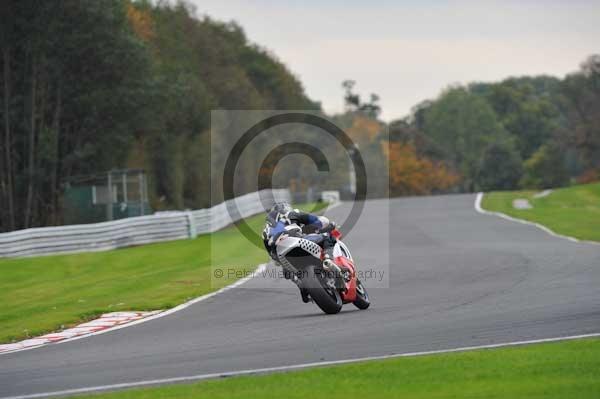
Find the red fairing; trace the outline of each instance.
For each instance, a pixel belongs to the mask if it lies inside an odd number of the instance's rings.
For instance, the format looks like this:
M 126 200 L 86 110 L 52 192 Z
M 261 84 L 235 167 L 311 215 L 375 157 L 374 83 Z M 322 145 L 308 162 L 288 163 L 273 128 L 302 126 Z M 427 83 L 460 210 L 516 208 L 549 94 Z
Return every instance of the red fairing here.
M 352 261 L 342 256 L 339 256 L 334 259 L 335 262 L 340 268 L 345 269 L 350 271 L 350 281 L 345 283 L 346 287 L 346 292 L 341 293 L 341 297 L 344 303 L 355 302 L 357 293 L 356 290 L 356 274 L 354 265 Z
M 331 234 L 330 232 L 331 236 L 338 240 L 341 239 L 342 235 L 342 234 L 337 228 L 333 230 L 332 229 Z

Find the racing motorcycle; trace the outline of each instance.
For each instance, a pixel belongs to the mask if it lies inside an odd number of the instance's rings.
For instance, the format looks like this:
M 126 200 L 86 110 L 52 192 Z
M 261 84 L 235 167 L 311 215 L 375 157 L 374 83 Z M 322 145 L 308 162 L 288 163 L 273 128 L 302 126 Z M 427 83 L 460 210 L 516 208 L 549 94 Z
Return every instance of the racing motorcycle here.
M 367 309 L 370 305 L 369 297 L 363 283 L 358 279 L 353 259 L 348 247 L 340 240 L 342 235 L 338 228 L 334 228 L 328 233 L 337 239 L 330 257 L 326 257 L 324 249 L 316 243 L 303 237 L 297 237 L 285 234 L 280 236 L 276 243 L 277 257 L 284 270 L 298 286 L 307 290 L 314 303 L 324 312 L 328 314 L 335 314 L 339 312 L 344 304 L 351 303 L 360 309 Z

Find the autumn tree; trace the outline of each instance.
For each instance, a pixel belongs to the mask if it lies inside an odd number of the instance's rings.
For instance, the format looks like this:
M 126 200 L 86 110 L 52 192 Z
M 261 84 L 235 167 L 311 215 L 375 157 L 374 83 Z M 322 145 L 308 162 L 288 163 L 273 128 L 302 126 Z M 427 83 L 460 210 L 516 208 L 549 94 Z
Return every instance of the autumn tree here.
M 442 192 L 454 186 L 459 180 L 458 175 L 450 170 L 441 162 L 436 162 L 424 157 L 418 157 L 415 147 L 411 143 L 391 142 L 382 142 L 383 150 L 389 161 L 390 194 L 393 196 L 412 195 L 424 195 Z

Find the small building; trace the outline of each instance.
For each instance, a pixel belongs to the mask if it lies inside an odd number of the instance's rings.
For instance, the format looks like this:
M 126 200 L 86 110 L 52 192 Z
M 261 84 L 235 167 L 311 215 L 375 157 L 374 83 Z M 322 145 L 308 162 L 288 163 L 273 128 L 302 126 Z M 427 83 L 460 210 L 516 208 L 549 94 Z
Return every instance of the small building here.
M 71 224 L 94 223 L 150 214 L 152 213 L 148 200 L 147 180 L 145 171 L 141 169 L 120 169 L 87 176 L 77 176 L 70 178 L 64 182 L 63 212 L 65 224 Z

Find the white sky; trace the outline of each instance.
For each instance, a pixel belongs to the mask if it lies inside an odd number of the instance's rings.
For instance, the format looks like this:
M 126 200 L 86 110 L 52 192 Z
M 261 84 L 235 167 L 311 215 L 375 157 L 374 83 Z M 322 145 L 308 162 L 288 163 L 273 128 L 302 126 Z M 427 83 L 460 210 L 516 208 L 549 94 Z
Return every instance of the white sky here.
M 357 80 L 356 90 L 366 101 L 370 92 L 379 93 L 383 110 L 382 119 L 389 120 L 405 116 L 415 104 L 425 99 L 435 97 L 449 84 L 476 81 L 494 81 L 515 75 L 549 74 L 561 77 L 577 68 L 588 55 L 600 52 L 600 1 L 568 0 L 486 2 L 482 1 L 408 1 L 306 0 L 302 1 L 248 0 L 190 0 L 197 8 L 198 16 L 205 14 L 220 20 L 235 20 L 243 27 L 250 40 L 270 50 L 300 78 L 312 100 L 321 101 L 326 112 L 343 111 L 342 79 Z

